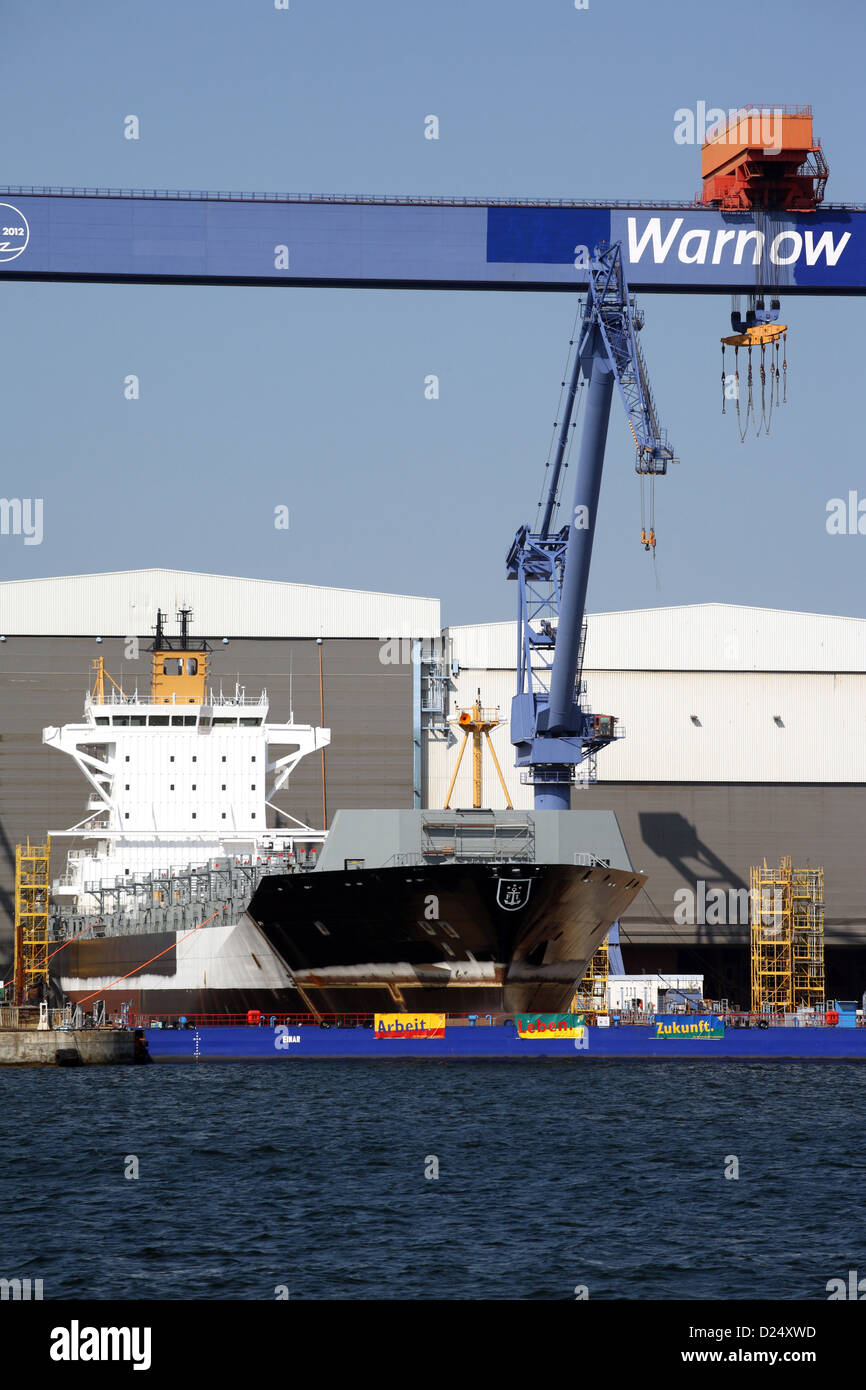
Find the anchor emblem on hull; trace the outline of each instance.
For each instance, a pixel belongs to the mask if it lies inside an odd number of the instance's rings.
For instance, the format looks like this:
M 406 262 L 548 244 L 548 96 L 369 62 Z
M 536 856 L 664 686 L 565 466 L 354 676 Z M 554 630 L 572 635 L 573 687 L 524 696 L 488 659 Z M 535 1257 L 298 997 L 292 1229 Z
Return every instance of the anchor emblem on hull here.
M 532 880 L 528 878 L 508 879 L 498 878 L 497 883 L 497 892 L 496 899 L 499 906 L 506 910 L 518 910 L 526 906 L 528 901 L 532 884 Z

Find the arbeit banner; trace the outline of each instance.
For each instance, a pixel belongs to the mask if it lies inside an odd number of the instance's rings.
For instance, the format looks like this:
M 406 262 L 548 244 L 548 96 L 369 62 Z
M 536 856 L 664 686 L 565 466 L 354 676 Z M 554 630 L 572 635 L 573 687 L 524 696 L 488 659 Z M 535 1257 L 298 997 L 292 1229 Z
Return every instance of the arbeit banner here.
M 395 1014 L 383 1014 L 375 1013 L 374 1018 L 374 1030 L 376 1038 L 387 1039 L 445 1038 L 445 1014 L 435 1014 L 427 1013 L 423 1015 L 409 1013 Z

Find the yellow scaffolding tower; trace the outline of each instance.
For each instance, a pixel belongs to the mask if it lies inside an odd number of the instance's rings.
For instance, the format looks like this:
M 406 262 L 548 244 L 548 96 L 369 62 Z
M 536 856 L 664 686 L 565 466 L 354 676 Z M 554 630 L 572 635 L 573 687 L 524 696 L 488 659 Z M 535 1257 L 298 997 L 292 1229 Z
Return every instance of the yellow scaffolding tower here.
M 49 901 L 50 888 L 49 871 L 50 841 L 40 845 L 31 845 L 28 838 L 26 845 L 17 845 L 16 850 L 14 941 L 14 985 L 15 1003 L 22 1004 L 39 1001 L 46 995 L 49 981 L 48 957 Z
M 575 1013 L 583 1013 L 588 1022 L 593 1020 L 599 1013 L 606 1013 L 608 1009 L 609 953 L 608 940 L 606 937 L 591 959 L 573 997 L 570 1012 Z
M 800 868 L 792 870 L 792 942 L 794 1006 L 821 1007 L 825 998 L 823 869 Z
M 823 869 L 793 868 L 790 856 L 785 856 L 778 868 L 752 867 L 750 874 L 750 895 L 752 1011 L 767 1013 L 786 1013 L 803 1006 L 819 1007 L 825 996 Z

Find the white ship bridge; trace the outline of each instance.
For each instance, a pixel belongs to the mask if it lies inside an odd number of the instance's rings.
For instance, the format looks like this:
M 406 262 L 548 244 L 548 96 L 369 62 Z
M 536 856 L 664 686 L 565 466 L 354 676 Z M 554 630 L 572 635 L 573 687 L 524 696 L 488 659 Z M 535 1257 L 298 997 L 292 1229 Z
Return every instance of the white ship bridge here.
M 272 856 L 280 862 L 308 862 L 326 834 L 302 823 L 275 801 L 300 760 L 330 743 L 330 730 L 307 724 L 269 723 L 267 692 L 250 698 L 239 684 L 230 695 L 207 688 L 207 643 L 193 643 L 184 628 L 183 640 L 161 637 L 161 622 L 154 648 L 152 687 L 148 700 L 124 693 L 96 659 L 94 687 L 86 697 L 83 722 L 43 729 L 43 742 L 70 756 L 91 788 L 84 818 L 75 825 L 51 836 L 90 840 L 92 845 L 70 851 L 66 874 L 54 885 L 55 900 L 79 912 L 94 911 L 100 899 L 94 890 L 121 887 L 126 879 L 132 894 L 140 881 L 203 867 L 213 861 L 261 862 Z M 277 814 L 283 828 L 267 827 L 268 807 Z

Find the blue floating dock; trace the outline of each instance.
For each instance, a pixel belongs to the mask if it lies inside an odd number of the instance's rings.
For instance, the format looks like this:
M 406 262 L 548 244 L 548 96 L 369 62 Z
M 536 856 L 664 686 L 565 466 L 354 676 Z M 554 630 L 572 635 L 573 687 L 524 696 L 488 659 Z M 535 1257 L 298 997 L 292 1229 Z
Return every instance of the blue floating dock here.
M 812 1027 L 726 1028 L 722 1037 L 656 1037 L 652 1024 L 586 1028 L 582 1037 L 572 1039 L 552 1037 L 521 1038 L 514 1027 L 506 1025 L 446 1028 L 443 1038 L 377 1037 L 371 1028 L 320 1027 L 316 1025 L 262 1026 L 207 1026 L 145 1030 L 151 1056 L 155 1062 L 262 1060 L 282 1062 L 309 1059 L 351 1060 L 485 1060 L 541 1058 L 580 1062 L 601 1059 L 669 1060 L 675 1058 L 718 1060 L 866 1060 L 866 1027 Z

